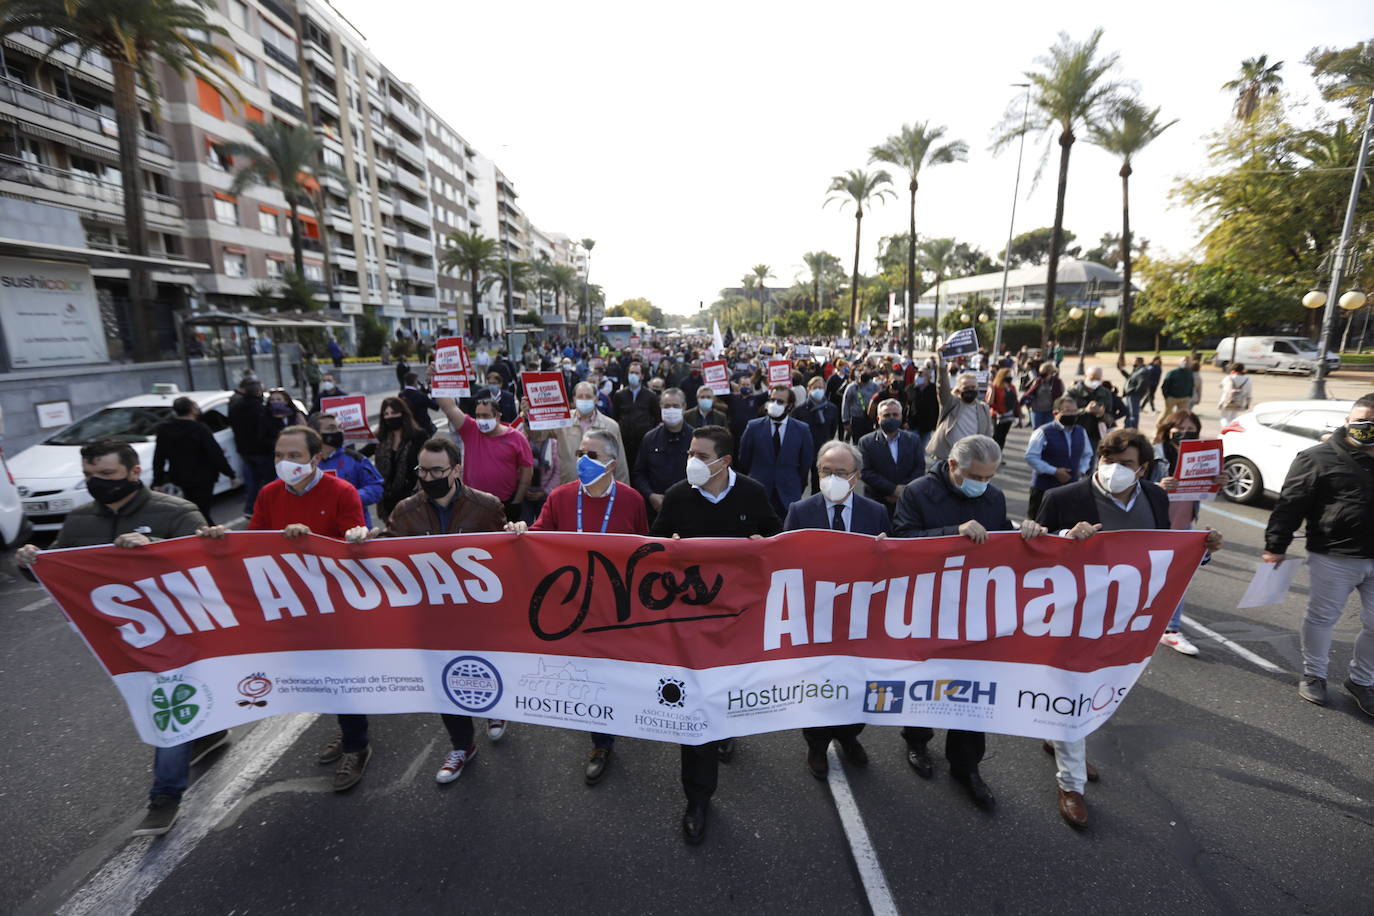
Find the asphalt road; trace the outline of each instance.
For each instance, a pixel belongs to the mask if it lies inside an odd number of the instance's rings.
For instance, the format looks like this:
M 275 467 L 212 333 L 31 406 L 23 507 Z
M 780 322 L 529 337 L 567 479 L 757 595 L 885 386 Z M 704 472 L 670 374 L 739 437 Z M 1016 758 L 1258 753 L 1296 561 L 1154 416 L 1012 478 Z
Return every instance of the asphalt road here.
M 6 778 L 0 785 L 0 911 L 23 913 L 530 913 L 609 912 L 1014 913 L 1110 908 L 1117 913 L 1368 912 L 1369 850 L 1374 839 L 1374 725 L 1338 687 L 1357 627 L 1353 606 L 1335 635 L 1332 706 L 1321 710 L 1296 698 L 1297 634 L 1307 589 L 1302 569 L 1285 605 L 1240 612 L 1235 606 L 1258 559 L 1266 510 L 1221 503 L 1203 510 L 1203 520 L 1226 533 L 1227 547 L 1196 579 L 1188 597 L 1188 616 L 1253 655 L 1249 658 L 1191 629 L 1203 653 L 1192 659 L 1162 648 L 1126 704 L 1088 743 L 1104 778 L 1087 790 L 1093 824 L 1076 834 L 1057 815 L 1052 761 L 1033 740 L 990 735 L 983 773 L 998 796 L 995 814 L 973 808 L 940 761 L 929 783 L 909 770 L 896 729 L 869 727 L 863 737 L 873 762 L 843 771 L 874 858 L 850 847 L 832 788 L 810 777 L 798 733 L 743 738 L 735 761 L 723 767 L 707 841 L 695 849 L 682 844 L 676 747 L 622 738 L 608 778 L 592 789 L 580 777 L 589 742 L 579 733 L 516 723 L 499 745 L 480 737 L 478 758 L 459 782 L 441 787 L 431 779 L 447 742 L 435 715 L 374 718 L 374 755 L 365 781 L 346 796 L 332 793 L 313 753 L 335 730 L 330 716 L 277 717 L 237 731 L 235 743 L 196 771 L 178 826 L 163 839 L 128 839 L 142 813 L 152 752 L 139 743 L 111 683 L 38 587 L 15 580 L 0 587 L 0 692 L 8 701 L 0 736 Z M 1028 472 L 1019 458 L 1027 432 L 1015 429 L 1001 477 L 1014 517 L 1024 511 Z M 237 514 L 232 496 L 215 511 L 221 522 Z

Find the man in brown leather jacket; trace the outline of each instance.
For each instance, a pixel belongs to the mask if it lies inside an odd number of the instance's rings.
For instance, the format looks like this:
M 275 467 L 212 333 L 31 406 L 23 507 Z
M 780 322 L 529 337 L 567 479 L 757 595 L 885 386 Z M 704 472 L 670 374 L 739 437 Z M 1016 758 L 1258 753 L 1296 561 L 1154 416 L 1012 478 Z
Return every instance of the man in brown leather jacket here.
M 423 444 L 418 454 L 418 492 L 399 502 L 392 511 L 386 529 L 375 532 L 378 536 L 402 537 L 502 531 L 506 522 L 506 514 L 502 502 L 491 494 L 464 486 L 461 479 L 462 463 L 458 445 L 448 438 L 432 438 Z M 446 754 L 435 778 L 438 783 L 449 783 L 459 778 L 466 764 L 476 753 L 472 717 L 465 715 L 442 714 L 442 719 L 452 741 L 452 750 Z M 486 723 L 489 740 L 499 740 L 506 731 L 506 721 L 491 719 Z

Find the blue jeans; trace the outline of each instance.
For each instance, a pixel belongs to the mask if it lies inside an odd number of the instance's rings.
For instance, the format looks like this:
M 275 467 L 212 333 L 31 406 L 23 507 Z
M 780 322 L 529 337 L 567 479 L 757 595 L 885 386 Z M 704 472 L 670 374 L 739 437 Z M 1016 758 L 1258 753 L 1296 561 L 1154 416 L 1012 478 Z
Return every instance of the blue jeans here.
M 1036 411 L 1032 410 L 1032 420 L 1033 428 L 1037 428 L 1053 421 L 1053 411 Z
M 167 795 L 179 801 L 189 782 L 189 765 L 193 749 L 194 741 L 188 741 L 182 744 L 166 748 L 156 748 L 154 758 L 154 781 L 149 793 L 150 800 L 159 795 Z
M 1184 609 L 1184 604 L 1181 600 L 1166 627 L 1166 632 L 1179 632 L 1181 625 L 1181 619 Z
M 244 500 L 244 516 L 251 518 L 257 494 L 265 486 L 276 478 L 275 468 L 270 457 L 260 456 L 242 456 L 242 476 Z
M 1140 394 L 1132 394 L 1127 396 L 1127 402 L 1128 414 L 1126 420 L 1129 428 L 1139 429 L 1139 421 L 1141 412 L 1142 398 Z

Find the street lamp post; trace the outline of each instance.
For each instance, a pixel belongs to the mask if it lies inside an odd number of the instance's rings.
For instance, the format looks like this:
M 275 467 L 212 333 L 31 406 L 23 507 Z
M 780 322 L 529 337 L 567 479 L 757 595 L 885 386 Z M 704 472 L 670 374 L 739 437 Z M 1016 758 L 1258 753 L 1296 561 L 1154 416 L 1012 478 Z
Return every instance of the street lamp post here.
M 1004 251 L 1004 265 L 1001 289 L 1001 294 L 999 299 L 993 349 L 993 355 L 1000 353 L 1006 299 L 1007 295 L 1010 254 L 1010 247 L 1014 233 L 1016 206 L 1019 189 L 1025 136 L 1028 117 L 1030 83 L 1019 83 L 1012 85 L 1025 88 L 1025 100 L 1023 114 L 1023 121 L 1019 143 L 1017 166 L 1010 220 L 1006 247 Z
M 1350 241 L 1361 185 L 1362 176 L 1368 160 L 1371 132 L 1374 127 L 1374 94 L 1370 95 L 1367 104 L 1366 118 L 1339 245 L 1333 258 L 1331 281 L 1324 305 L 1325 309 L 1318 346 L 1318 362 L 1309 394 L 1310 399 L 1326 399 L 1327 352 L 1336 330 L 1337 317 L 1336 307 L 1340 298 L 1339 288 L 1346 259 L 1350 246 Z
M 1077 320 L 1081 317 L 1083 321 L 1082 333 L 1079 351 L 1080 355 L 1077 373 L 1080 377 L 1085 375 L 1085 365 L 1086 345 L 1088 330 L 1089 317 L 1096 317 L 1100 318 L 1105 315 L 1105 311 L 1101 306 L 1091 311 L 1078 307 L 1072 308 L 1069 313 L 1071 319 Z

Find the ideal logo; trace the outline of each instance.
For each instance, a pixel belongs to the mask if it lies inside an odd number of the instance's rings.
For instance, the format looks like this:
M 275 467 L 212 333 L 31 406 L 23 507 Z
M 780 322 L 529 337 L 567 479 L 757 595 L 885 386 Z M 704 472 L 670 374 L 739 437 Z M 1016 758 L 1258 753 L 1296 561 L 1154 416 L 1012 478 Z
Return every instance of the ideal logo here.
M 209 711 L 211 704 L 210 692 L 203 683 L 184 675 L 158 676 L 157 685 L 149 697 L 152 721 L 158 731 L 173 734 L 180 734 L 185 731 L 192 731 L 204 714 Z
M 863 711 L 873 713 L 900 713 L 903 709 L 905 681 L 869 681 L 866 686 Z

